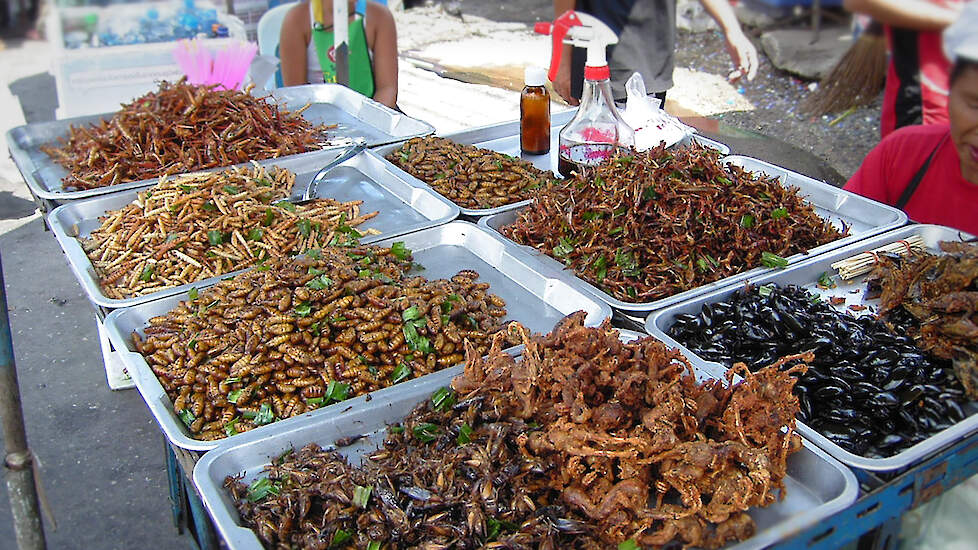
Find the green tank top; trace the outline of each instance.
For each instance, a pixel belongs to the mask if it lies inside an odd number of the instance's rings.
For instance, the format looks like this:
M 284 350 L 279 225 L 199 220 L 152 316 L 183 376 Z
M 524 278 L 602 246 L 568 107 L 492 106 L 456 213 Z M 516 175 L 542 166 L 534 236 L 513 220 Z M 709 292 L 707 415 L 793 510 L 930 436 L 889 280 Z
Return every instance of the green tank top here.
M 359 14 L 349 26 L 348 39 L 349 87 L 367 97 L 372 97 L 375 90 L 371 61 L 365 34 L 364 19 Z M 327 29 L 317 22 L 313 22 L 312 37 L 323 74 L 325 83 L 336 83 L 336 68 L 333 43 L 334 35 L 331 27 Z

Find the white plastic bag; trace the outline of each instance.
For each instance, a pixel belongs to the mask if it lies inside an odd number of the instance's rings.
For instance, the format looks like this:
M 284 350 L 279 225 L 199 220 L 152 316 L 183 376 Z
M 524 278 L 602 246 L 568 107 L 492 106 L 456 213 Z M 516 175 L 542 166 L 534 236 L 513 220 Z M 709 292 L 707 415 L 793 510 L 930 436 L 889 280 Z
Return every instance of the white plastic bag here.
M 628 80 L 625 85 L 627 100 L 622 116 L 626 123 L 635 130 L 636 149 L 643 151 L 658 146 L 662 141 L 668 147 L 695 133 L 694 129 L 684 124 L 676 118 L 662 110 L 658 99 L 647 95 L 644 80 L 640 74 L 636 72 Z

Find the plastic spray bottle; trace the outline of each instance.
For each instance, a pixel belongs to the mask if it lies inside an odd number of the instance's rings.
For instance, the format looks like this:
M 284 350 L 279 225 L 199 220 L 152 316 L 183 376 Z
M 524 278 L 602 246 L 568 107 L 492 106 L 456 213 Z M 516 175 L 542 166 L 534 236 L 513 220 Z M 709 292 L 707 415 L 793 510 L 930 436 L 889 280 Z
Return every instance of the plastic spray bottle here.
M 530 66 L 525 69 L 525 86 L 520 97 L 520 123 L 521 153 L 532 155 L 540 155 L 550 153 L 550 96 L 545 86 L 546 72 L 541 67 Z
M 552 35 L 552 54 L 549 77 L 553 81 L 559 68 L 563 42 L 587 49 L 582 97 L 580 106 L 574 117 L 559 133 L 558 170 L 562 176 L 568 177 L 580 167 L 597 165 L 609 158 L 620 148 L 633 148 L 635 143 L 634 131 L 624 121 L 615 106 L 610 84 L 610 72 L 606 58 L 606 47 L 619 41 L 614 32 L 598 19 L 587 14 L 567 11 L 552 23 L 536 23 L 535 32 Z

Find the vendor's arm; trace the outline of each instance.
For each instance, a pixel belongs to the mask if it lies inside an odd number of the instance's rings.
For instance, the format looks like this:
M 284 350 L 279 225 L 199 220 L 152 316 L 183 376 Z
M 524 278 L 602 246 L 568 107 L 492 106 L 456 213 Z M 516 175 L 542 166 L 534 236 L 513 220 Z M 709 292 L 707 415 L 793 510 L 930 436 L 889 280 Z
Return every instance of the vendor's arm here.
M 571 96 L 571 72 L 572 46 L 568 44 L 563 44 L 560 61 L 557 74 L 553 82 L 553 86 L 556 93 L 571 105 L 578 105 L 579 101 Z M 554 20 L 567 11 L 576 9 L 575 0 L 553 0 Z
M 307 62 L 307 49 L 310 38 L 309 6 L 307 2 L 300 2 L 287 12 L 282 24 L 279 46 L 279 53 L 283 86 L 294 86 L 308 83 Z
M 367 2 L 367 32 L 370 39 L 370 47 L 373 52 L 372 67 L 375 88 L 373 99 L 392 108 L 396 106 L 398 91 L 398 57 L 396 27 L 394 19 L 390 11 L 383 5 L 373 2 Z
M 756 75 L 759 64 L 758 54 L 753 44 L 744 33 L 733 9 L 728 0 L 699 0 L 704 8 L 720 27 L 725 36 L 727 50 L 735 66 L 735 75 L 738 71 L 740 76 L 745 76 L 751 81 Z
M 948 6 L 939 4 L 926 0 L 844 0 L 843 5 L 846 10 L 857 13 L 868 15 L 881 23 L 897 27 L 925 31 L 940 31 L 954 22 L 963 7 L 963 3 L 955 3 Z

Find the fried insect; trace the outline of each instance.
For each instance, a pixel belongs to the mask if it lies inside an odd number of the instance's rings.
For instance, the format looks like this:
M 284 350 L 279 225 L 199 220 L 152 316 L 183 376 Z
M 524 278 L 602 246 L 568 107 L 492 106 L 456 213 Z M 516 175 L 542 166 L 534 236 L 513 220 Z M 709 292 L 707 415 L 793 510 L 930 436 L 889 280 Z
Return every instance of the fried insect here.
M 80 241 L 83 249 L 91 261 L 106 296 L 116 299 L 138 296 L 224 274 L 263 262 L 269 258 L 287 257 L 309 249 L 347 241 L 360 235 L 352 227 L 376 216 L 377 212 L 360 214 L 361 200 L 341 203 L 332 199 L 318 199 L 304 205 L 294 205 L 285 201 L 294 183 L 295 175 L 287 170 L 256 167 L 167 179 L 146 191 L 140 192 L 134 202 L 101 218 L 101 225 Z M 376 234 L 376 230 L 367 230 L 364 234 Z
M 267 548 L 326 548 L 340 538 L 347 547 L 424 548 L 609 548 L 630 539 L 639 547 L 688 546 L 714 548 L 752 536 L 755 526 L 747 511 L 751 506 L 766 506 L 783 497 L 787 455 L 800 449 L 800 439 L 793 431 L 797 401 L 791 395 L 793 376 L 776 365 L 753 374 L 743 369 L 744 382 L 730 387 L 718 381 L 698 385 L 687 360 L 652 337 L 624 344 L 608 323 L 600 328 L 584 328 L 582 312 L 565 319 L 551 334 L 530 338 L 521 331 L 527 349 L 520 361 L 504 353 L 498 335 L 486 359 L 468 345 L 465 373 L 452 382 L 456 395 L 441 389 L 397 425 L 390 427 L 383 447 L 368 455 L 362 466 L 353 468 L 340 454 L 311 445 L 276 459 L 259 479 L 247 485 L 234 475 L 224 480 L 244 524 L 254 529 Z
M 450 348 L 436 349 L 433 343 L 448 332 L 463 333 L 476 350 L 488 351 L 491 335 L 504 328 L 500 312 L 488 307 L 488 285 L 479 283 L 475 272 L 462 272 L 451 280 L 428 280 L 406 274 L 412 265 L 410 254 L 386 248 L 359 246 L 325 248 L 298 259 L 269 259 L 264 266 L 229 279 L 181 303 L 169 313 L 151 319 L 143 335 L 133 333 L 136 350 L 142 353 L 194 437 L 206 440 L 216 439 L 365 393 L 457 364 L 463 357 Z M 235 412 L 232 421 L 226 421 L 229 407 Z
M 124 105 L 121 110 L 110 118 L 88 126 L 71 126 L 67 138 L 59 138 L 59 146 L 42 146 L 41 150 L 70 171 L 62 182 L 65 190 L 85 190 L 117 184 L 295 154 L 318 149 L 326 137 L 327 126 L 314 126 L 300 115 L 302 110 L 291 112 L 266 99 L 236 90 L 220 90 L 213 86 L 193 86 L 182 79 L 175 83 L 161 82 L 160 88 Z
M 504 235 L 521 244 L 530 245 L 564 263 L 579 276 L 621 301 L 636 303 L 651 302 L 763 265 L 786 265 L 784 258 L 844 236 L 829 221 L 819 218 L 812 207 L 804 202 L 795 188 L 786 188 L 775 178 L 752 174 L 734 166 L 723 166 L 716 153 L 696 144 L 672 152 L 659 147 L 646 152 L 619 156 L 570 180 L 566 185 L 550 186 L 536 193 L 534 202 L 520 213 L 516 221 L 500 230 Z
M 387 159 L 410 174 L 427 183 L 446 198 L 465 208 L 488 209 L 532 198 L 540 190 L 556 182 L 552 174 L 536 168 L 529 162 L 496 152 L 468 145 L 460 144 L 446 138 L 429 136 L 411 139 L 387 155 Z
M 955 373 L 971 399 L 978 400 L 978 307 L 978 244 L 946 241 L 939 243 L 942 255 L 919 252 L 908 256 L 880 255 L 878 264 L 867 280 L 869 292 L 880 294 L 880 314 L 886 322 L 902 327 L 918 346 L 937 357 L 951 360 Z

